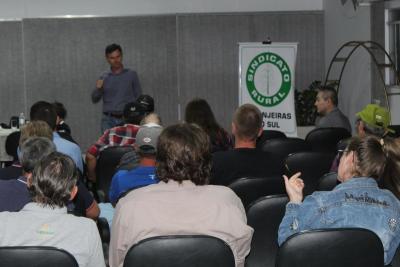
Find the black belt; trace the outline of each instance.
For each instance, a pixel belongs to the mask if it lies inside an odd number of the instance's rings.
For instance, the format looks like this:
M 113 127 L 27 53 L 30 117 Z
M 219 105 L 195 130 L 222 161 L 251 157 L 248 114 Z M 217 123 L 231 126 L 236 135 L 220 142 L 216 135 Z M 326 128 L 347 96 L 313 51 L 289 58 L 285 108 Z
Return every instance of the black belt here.
M 121 119 L 123 116 L 124 115 L 116 113 L 108 112 L 103 112 L 104 115 L 112 117 L 119 119 Z

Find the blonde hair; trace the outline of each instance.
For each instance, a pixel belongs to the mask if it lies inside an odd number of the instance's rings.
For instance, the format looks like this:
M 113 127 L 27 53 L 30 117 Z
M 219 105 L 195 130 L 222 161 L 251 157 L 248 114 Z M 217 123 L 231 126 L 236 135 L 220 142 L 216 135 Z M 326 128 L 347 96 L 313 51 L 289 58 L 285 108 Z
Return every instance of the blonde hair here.
M 32 121 L 23 126 L 21 130 L 21 134 L 19 142 L 20 147 L 29 137 L 44 137 L 50 139 L 52 142 L 53 136 L 53 132 L 52 130 L 47 123 L 43 121 L 38 120 L 36 121 Z

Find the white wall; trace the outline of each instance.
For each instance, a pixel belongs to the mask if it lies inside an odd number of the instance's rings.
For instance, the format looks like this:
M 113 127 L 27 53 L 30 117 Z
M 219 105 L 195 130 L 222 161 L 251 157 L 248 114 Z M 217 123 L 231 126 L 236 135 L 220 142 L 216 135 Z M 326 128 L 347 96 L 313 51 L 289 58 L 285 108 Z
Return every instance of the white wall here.
M 117 0 L 113 1 L 107 0 L 12 0 L 0 0 L 0 19 L 12 19 L 42 17 L 54 16 L 77 15 L 111 16 L 151 14 L 188 13 L 211 12 L 236 12 L 277 11 L 317 10 L 323 10 L 323 0 L 200 0 Z
M 369 6 L 360 6 L 355 12 L 350 1 L 344 6 L 341 5 L 339 0 L 324 0 L 325 26 L 325 62 L 326 66 L 325 70 L 327 71 L 330 62 L 336 51 L 345 43 L 349 41 L 360 41 L 371 40 L 371 18 Z M 339 107 L 349 118 L 351 123 L 355 121 L 355 113 L 359 111 L 367 104 L 371 102 L 371 63 L 369 55 L 364 51 L 359 51 L 352 56 L 345 69 L 341 83 L 339 94 Z

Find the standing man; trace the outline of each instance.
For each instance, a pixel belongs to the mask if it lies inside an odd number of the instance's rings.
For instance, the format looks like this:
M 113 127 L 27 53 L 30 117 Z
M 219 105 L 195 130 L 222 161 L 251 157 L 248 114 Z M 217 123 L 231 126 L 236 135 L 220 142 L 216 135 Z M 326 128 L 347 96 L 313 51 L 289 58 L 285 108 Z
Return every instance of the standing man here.
M 338 98 L 336 90 L 334 88 L 326 86 L 327 87 L 322 87 L 318 89 L 318 93 L 316 97 L 315 105 L 319 116 L 317 118 L 315 124 L 317 128 L 324 128 L 333 127 L 344 128 L 350 133 L 352 132 L 351 127 L 349 120 L 337 107 L 338 103 Z
M 96 87 L 92 93 L 92 102 L 96 103 L 103 99 L 103 114 L 101 124 L 102 133 L 106 130 L 116 126 L 122 124 L 123 108 L 129 102 L 133 102 L 141 93 L 141 89 L 137 73 L 134 71 L 124 67 L 122 63 L 122 49 L 120 45 L 116 44 L 111 44 L 106 47 L 105 52 L 106 59 L 110 66 L 110 70 L 102 74 L 96 83 Z

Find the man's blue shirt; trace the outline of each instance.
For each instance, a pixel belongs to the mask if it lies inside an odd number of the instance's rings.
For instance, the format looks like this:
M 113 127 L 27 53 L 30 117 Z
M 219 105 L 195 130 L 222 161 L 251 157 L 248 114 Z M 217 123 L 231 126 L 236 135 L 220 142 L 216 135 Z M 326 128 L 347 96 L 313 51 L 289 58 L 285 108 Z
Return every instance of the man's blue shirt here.
M 113 176 L 109 193 L 109 198 L 111 203 L 116 203 L 121 195 L 126 192 L 133 189 L 144 186 L 152 184 L 158 183 L 158 180 L 155 175 L 155 167 L 139 166 L 132 170 L 120 170 Z
M 56 150 L 71 157 L 80 171 L 83 173 L 83 168 L 82 155 L 81 150 L 78 145 L 67 140 L 62 138 L 57 132 L 53 132 L 53 141 L 56 147 Z

